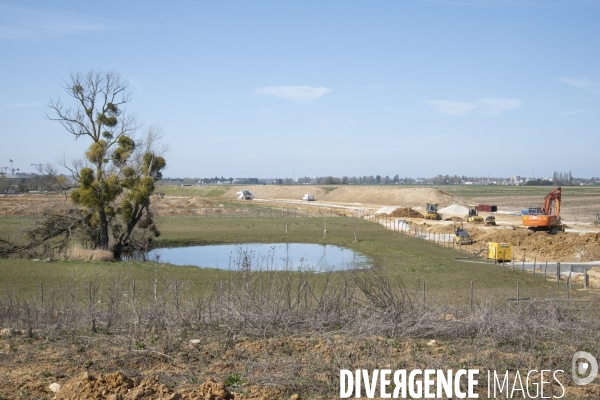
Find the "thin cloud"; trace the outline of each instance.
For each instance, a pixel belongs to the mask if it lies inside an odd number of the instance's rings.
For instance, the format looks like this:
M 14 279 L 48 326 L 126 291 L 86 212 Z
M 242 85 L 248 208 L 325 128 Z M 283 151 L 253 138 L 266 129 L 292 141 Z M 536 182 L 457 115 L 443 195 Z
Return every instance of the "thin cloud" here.
M 455 116 L 462 115 L 478 107 L 472 103 L 457 102 L 440 100 L 438 101 L 427 101 L 426 103 L 433 106 L 437 107 L 443 114 Z
M 274 86 L 270 87 L 267 87 L 256 89 L 254 93 L 272 95 L 280 98 L 292 100 L 304 103 L 309 103 L 331 92 L 331 89 L 323 87 L 297 86 Z
M 508 110 L 517 108 L 521 106 L 523 100 L 517 99 L 488 98 L 483 98 L 476 101 L 479 107 L 487 110 L 493 115 L 497 115 L 502 112 Z
M 464 115 L 476 110 L 483 111 L 488 114 L 497 115 L 507 110 L 518 108 L 522 105 L 522 100 L 518 99 L 490 98 L 484 98 L 469 102 L 460 102 L 443 100 L 427 101 L 425 103 L 437 108 L 442 113 L 447 115 L 456 116 Z
M 94 16 L 65 12 L 59 12 L 47 11 L 3 5 L 0 5 L 0 38 L 10 38 L 31 37 L 53 35 L 65 35 L 91 31 L 97 31 L 130 28 L 137 25 L 121 21 L 99 18 Z
M 558 114 L 556 115 L 558 116 L 562 116 L 571 115 L 583 113 L 586 111 L 578 110 L 574 110 L 572 111 L 563 112 Z
M 585 79 L 572 78 L 564 77 L 557 78 L 564 83 L 574 86 L 596 95 L 600 95 L 600 82 L 597 82 Z

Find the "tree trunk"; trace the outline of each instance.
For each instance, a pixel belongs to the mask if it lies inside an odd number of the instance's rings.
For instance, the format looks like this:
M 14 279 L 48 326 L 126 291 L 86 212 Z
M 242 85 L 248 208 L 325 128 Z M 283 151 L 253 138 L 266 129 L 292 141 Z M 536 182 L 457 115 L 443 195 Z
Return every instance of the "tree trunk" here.
M 104 250 L 108 250 L 109 243 L 108 222 L 104 209 L 102 209 L 98 211 L 100 220 L 100 248 Z

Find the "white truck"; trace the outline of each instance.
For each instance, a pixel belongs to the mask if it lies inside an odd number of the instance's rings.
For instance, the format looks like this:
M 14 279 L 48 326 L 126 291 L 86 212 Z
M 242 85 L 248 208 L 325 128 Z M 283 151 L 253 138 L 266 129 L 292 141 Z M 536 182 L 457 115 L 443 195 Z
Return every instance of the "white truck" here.
M 253 200 L 254 198 L 254 197 L 253 193 L 247 190 L 243 190 L 239 192 L 237 192 L 237 199 L 244 200 Z
M 302 198 L 303 201 L 314 201 L 314 195 L 312 194 L 304 194 Z

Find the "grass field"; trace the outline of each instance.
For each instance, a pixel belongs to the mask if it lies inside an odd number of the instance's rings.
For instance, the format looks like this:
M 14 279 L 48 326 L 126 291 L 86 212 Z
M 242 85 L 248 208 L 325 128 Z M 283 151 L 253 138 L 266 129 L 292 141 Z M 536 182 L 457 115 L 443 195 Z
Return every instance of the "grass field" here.
M 166 389 L 192 393 L 204 379 L 215 378 L 230 389 L 253 399 L 289 399 L 294 392 L 306 399 L 338 398 L 339 369 L 480 368 L 483 399 L 487 369 L 520 371 L 523 377 L 528 369 L 569 369 L 574 350 L 596 351 L 598 338 L 596 302 L 592 294 L 574 288 L 569 294 L 573 302 L 512 302 L 519 281 L 520 298 L 564 299 L 567 287 L 507 267 L 453 261 L 466 255 L 426 241 L 391 232 L 376 223 L 348 218 L 214 217 L 190 216 L 155 218 L 162 234 L 155 245 L 168 246 L 220 243 L 281 242 L 325 243 L 348 247 L 372 258 L 372 271 L 329 273 L 258 273 L 222 271 L 135 261 L 116 262 L 34 261 L 30 259 L 0 259 L 0 326 L 21 330 L 12 337 L 1 337 L 0 398 L 49 398 L 47 388 L 50 383 L 81 379 L 83 371 L 94 376 L 119 371 L 136 378 L 157 375 Z M 0 237 L 18 237 L 19 228 L 34 222 L 33 218 L 0 218 Z M 584 390 L 567 381 L 568 399 L 599 398 L 600 385 L 591 385 Z M 473 281 L 474 307 L 470 310 L 470 285 Z M 86 377 L 76 387 L 85 387 L 92 378 Z M 114 388 L 99 386 L 110 394 Z M 327 238 L 322 235 L 327 221 Z M 423 305 L 423 281 L 426 289 Z
M 490 264 L 458 263 L 452 259 L 466 255 L 432 243 L 389 231 L 378 224 L 343 217 L 327 219 L 327 238 L 323 239 L 324 218 L 288 218 L 288 234 L 285 233 L 286 218 L 228 218 L 177 217 L 173 218 L 158 218 L 157 223 L 162 234 L 155 242 L 156 247 L 226 243 L 268 243 L 287 242 L 332 244 L 349 248 L 369 256 L 373 261 L 373 270 L 397 281 L 401 281 L 416 300 L 422 298 L 422 287 L 425 280 L 428 303 L 467 305 L 469 301 L 470 282 L 473 281 L 475 302 L 491 300 L 502 302 L 507 298 L 516 296 L 516 285 L 519 280 L 521 297 L 565 297 L 564 283 L 559 287 L 554 283 L 545 282 L 541 276 L 536 277 Z M 39 283 L 43 283 L 48 288 L 69 284 L 80 285 L 83 292 L 91 279 L 100 285 L 116 276 L 137 281 L 140 288 L 150 290 L 154 277 L 155 264 L 148 262 L 129 261 L 125 262 L 94 262 L 54 261 L 49 263 L 24 259 L 0 259 L 0 283 L 22 295 L 39 296 Z M 211 269 L 171 266 L 160 263 L 159 275 L 170 282 L 185 282 L 186 290 L 203 291 L 215 282 L 224 278 L 224 272 Z M 16 229 L 29 219 L 1 218 L 0 223 L 0 238 L 16 234 Z M 358 241 L 354 243 L 353 234 L 355 223 Z M 585 295 L 575 291 L 571 295 L 578 298 Z

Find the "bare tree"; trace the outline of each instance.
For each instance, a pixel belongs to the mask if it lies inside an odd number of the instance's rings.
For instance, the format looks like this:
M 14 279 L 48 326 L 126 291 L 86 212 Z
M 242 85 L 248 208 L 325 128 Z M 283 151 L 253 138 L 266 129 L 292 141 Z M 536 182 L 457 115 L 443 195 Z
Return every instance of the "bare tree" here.
M 111 232 L 115 242 L 113 253 L 118 257 L 141 219 L 145 216 L 144 228 L 153 227 L 148 207 L 151 195 L 154 191 L 154 182 L 162 177 L 161 172 L 166 166 L 166 160 L 154 151 L 154 145 L 158 136 L 155 128 L 151 128 L 144 140 L 135 141 L 135 134 L 140 127 L 133 116 L 126 113 L 123 108 L 131 99 L 127 81 L 115 72 L 103 72 L 91 71 L 85 74 L 73 73 L 63 87 L 71 101 L 67 104 L 59 98 L 51 100 L 48 105 L 47 119 L 59 122 L 76 139 L 89 139 L 91 143 L 83 159 L 77 160 L 68 165 L 64 160 L 60 163 L 70 170 L 77 187 L 70 194 L 73 203 L 84 206 L 89 215 L 87 219 L 96 247 L 108 250 Z

